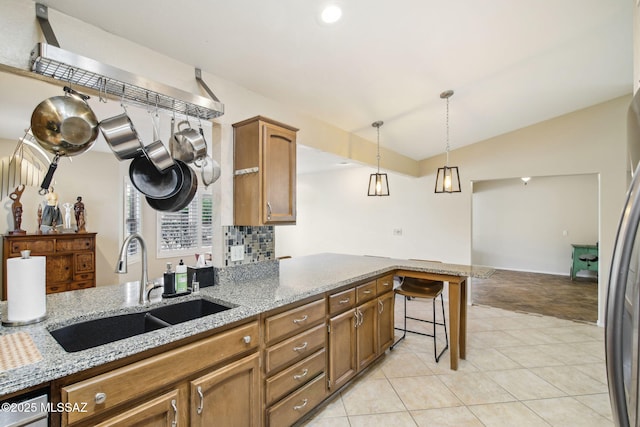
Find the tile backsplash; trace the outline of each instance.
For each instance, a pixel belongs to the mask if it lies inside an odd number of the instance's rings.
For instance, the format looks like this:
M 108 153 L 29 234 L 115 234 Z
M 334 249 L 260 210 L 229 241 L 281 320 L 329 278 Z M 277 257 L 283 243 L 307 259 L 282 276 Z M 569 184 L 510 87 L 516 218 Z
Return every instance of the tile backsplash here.
M 224 236 L 224 266 L 230 266 L 254 263 L 264 261 L 275 259 L 275 239 L 274 226 L 223 226 Z M 244 245 L 244 259 L 239 261 L 232 261 L 231 253 L 232 247 L 239 245 Z

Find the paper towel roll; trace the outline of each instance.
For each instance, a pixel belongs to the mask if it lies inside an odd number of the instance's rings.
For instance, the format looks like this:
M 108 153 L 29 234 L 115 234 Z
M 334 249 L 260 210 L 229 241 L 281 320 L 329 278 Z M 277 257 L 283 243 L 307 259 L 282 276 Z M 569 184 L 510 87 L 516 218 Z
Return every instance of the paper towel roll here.
M 26 258 L 7 258 L 7 317 L 6 321 L 10 323 L 20 323 L 22 324 L 42 320 L 46 314 L 46 257 L 40 256 Z

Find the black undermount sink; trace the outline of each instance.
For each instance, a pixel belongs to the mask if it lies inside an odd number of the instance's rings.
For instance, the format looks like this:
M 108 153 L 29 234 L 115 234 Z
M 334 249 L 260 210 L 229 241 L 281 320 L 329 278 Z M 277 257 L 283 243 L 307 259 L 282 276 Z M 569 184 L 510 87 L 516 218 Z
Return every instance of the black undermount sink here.
M 148 311 L 105 317 L 77 323 L 50 331 L 54 339 L 68 352 L 75 352 L 91 348 L 184 322 L 228 310 L 232 308 L 202 299 L 197 299 L 160 307 Z

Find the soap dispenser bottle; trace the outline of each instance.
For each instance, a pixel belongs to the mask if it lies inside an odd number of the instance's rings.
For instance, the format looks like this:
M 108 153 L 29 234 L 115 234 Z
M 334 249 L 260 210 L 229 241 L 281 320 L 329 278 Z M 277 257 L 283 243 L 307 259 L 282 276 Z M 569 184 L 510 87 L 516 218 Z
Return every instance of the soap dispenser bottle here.
M 167 261 L 166 267 L 166 271 L 163 276 L 164 280 L 164 291 L 163 296 L 171 296 L 176 293 L 176 289 L 175 274 L 172 270 L 172 263 Z
M 181 259 L 179 263 L 176 267 L 175 275 L 176 291 L 178 293 L 186 293 L 188 289 L 187 268 L 182 259 Z

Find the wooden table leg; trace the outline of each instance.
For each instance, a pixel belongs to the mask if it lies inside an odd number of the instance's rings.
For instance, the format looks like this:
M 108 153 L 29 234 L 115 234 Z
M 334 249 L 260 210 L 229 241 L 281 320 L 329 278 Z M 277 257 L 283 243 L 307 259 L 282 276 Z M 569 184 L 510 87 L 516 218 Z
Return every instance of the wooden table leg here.
M 458 368 L 460 335 L 461 330 L 460 326 L 461 318 L 461 307 L 460 303 L 461 296 L 460 285 L 459 283 L 450 281 L 448 284 L 449 296 L 449 314 L 450 336 L 450 344 L 449 348 L 450 356 L 450 369 L 455 370 Z
M 466 347 L 467 325 L 467 283 L 466 278 L 462 278 L 459 284 L 459 292 L 460 296 L 459 299 L 460 303 L 459 338 L 459 357 L 462 359 L 466 359 Z

